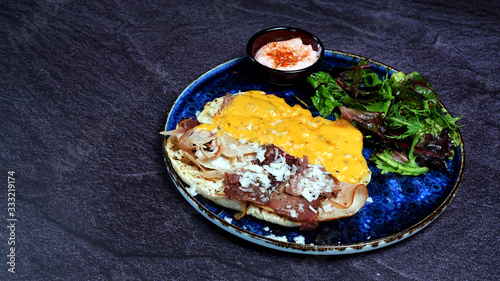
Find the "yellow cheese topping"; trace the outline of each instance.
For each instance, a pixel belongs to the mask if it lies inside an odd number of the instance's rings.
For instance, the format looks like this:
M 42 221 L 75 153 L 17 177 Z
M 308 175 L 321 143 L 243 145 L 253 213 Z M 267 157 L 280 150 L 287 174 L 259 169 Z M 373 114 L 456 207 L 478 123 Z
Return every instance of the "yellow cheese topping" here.
M 213 117 L 212 122 L 233 137 L 239 139 L 243 139 L 261 144 L 273 144 L 282 148 L 292 155 L 300 158 L 306 155 L 311 164 L 322 165 L 340 181 L 352 183 L 359 183 L 369 172 L 366 161 L 362 155 L 363 135 L 351 124 L 345 120 L 330 121 L 321 117 L 313 117 L 311 112 L 298 105 L 291 107 L 282 98 L 259 91 L 249 91 L 242 94 L 235 95 L 231 103 Z
M 204 131 L 212 131 L 218 128 L 217 127 L 215 124 L 205 123 L 203 123 L 197 126 L 196 127 L 197 130 Z

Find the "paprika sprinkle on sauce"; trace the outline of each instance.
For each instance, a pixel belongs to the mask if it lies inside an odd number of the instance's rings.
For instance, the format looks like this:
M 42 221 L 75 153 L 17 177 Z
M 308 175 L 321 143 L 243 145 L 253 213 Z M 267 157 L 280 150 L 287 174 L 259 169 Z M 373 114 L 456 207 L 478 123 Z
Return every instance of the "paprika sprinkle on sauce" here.
M 311 45 L 304 45 L 300 38 L 294 38 L 289 40 L 272 42 L 265 45 L 258 50 L 254 58 L 260 63 L 271 68 L 281 70 L 296 70 L 308 67 L 315 63 L 318 59 L 320 55 L 320 51 L 314 51 Z

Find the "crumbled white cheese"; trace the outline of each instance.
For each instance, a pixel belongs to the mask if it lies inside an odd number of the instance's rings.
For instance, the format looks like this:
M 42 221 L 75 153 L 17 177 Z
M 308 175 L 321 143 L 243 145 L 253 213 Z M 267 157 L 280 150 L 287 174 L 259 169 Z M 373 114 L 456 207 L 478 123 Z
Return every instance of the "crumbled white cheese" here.
M 289 169 L 285 162 L 272 162 L 274 163 L 270 163 L 270 165 L 265 165 L 263 166 L 264 168 L 267 172 L 275 177 L 277 181 L 284 181 L 289 179 L 291 174 Z
M 260 147 L 256 149 L 255 148 L 256 158 L 257 159 L 261 162 L 265 160 L 265 154 L 266 150 L 262 147 Z
M 317 213 L 317 209 L 316 211 L 311 205 L 309 205 L 309 209 L 315 213 Z
M 307 199 L 310 202 L 317 199 L 320 196 L 321 192 L 328 192 L 332 191 L 331 188 L 331 182 L 326 176 L 327 172 L 323 171 L 319 165 L 308 165 L 308 170 L 307 177 L 301 177 L 299 184 L 303 187 L 301 195 Z
M 275 177 L 277 181 L 285 181 L 289 179 L 291 174 L 291 172 L 288 165 L 286 164 L 286 160 L 284 156 L 280 155 L 277 149 L 276 150 L 275 156 L 276 155 L 275 161 L 272 162 L 268 165 L 264 165 L 263 167 L 267 172 Z
M 288 242 L 287 237 L 285 236 L 277 236 L 273 234 L 271 234 L 264 237 L 268 238 L 284 242 Z
M 299 207 L 298 210 L 300 212 L 304 212 L 304 207 L 303 209 L 304 205 L 305 204 L 299 203 L 298 206 Z
M 271 186 L 271 182 L 268 177 L 263 168 L 259 166 L 254 164 L 249 164 L 251 165 L 245 166 L 245 170 L 237 172 L 238 175 L 242 175 L 239 181 L 243 188 L 247 188 L 251 185 L 256 186 L 260 186 L 266 188 L 266 189 Z
M 237 174 L 241 175 L 240 182 L 243 188 L 247 188 L 251 185 L 260 186 L 263 192 L 270 188 L 271 184 L 268 175 L 272 175 L 277 181 L 287 181 L 292 174 L 289 167 L 286 163 L 286 158 L 280 155 L 278 150 L 276 150 L 276 156 L 275 160 L 268 165 L 259 166 L 259 165 L 248 162 L 245 166 L 241 166 L 244 170 L 238 172 Z M 261 162 L 265 160 L 265 154 L 266 150 L 262 147 L 255 148 L 255 157 Z M 292 169 L 296 171 L 296 168 Z
M 320 190 L 317 188 L 315 188 L 313 182 L 309 181 L 307 182 L 309 183 L 305 183 L 305 186 L 301 194 L 304 198 L 305 198 L 310 202 L 311 202 L 318 198 L 320 194 Z M 302 183 L 306 182 L 304 180 L 300 182 Z

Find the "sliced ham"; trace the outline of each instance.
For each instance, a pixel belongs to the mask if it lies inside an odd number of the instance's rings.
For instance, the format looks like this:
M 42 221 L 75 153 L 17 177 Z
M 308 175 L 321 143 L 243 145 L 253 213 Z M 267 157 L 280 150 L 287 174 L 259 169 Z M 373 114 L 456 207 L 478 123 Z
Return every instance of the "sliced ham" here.
M 331 197 L 330 196 L 329 201 L 333 202 L 337 207 L 346 208 L 350 208 L 352 205 L 358 188 L 366 190 L 366 186 L 362 184 L 354 184 L 342 182 L 339 182 L 339 191 L 336 195 L 335 197 Z M 362 193 L 365 194 L 364 190 Z

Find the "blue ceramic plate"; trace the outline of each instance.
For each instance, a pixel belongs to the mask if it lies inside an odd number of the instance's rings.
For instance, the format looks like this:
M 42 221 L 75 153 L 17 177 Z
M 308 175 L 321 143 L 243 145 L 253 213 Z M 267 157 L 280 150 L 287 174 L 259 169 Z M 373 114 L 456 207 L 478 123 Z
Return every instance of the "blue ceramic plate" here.
M 353 253 L 377 249 L 400 241 L 414 234 L 432 222 L 449 204 L 457 191 L 463 174 L 465 157 L 463 144 L 455 150 L 454 158 L 447 162 L 448 173 L 430 171 L 425 175 L 414 177 L 402 176 L 390 173 L 384 174 L 369 162 L 369 167 L 372 172 L 372 180 L 368 186 L 370 196 L 364 207 L 355 216 L 328 222 L 323 222 L 313 231 L 301 231 L 297 228 L 287 228 L 279 226 L 247 216 L 240 220 L 233 219 L 234 211 L 221 207 L 199 195 L 193 197 L 187 192 L 185 183 L 178 177 L 166 156 L 167 169 L 174 183 L 181 193 L 194 208 L 209 220 L 226 231 L 251 242 L 274 249 L 295 253 L 336 255 Z M 282 87 L 267 83 L 259 73 L 254 70 L 249 58 L 245 56 L 224 63 L 207 72 L 190 84 L 180 95 L 172 107 L 167 120 L 165 130 L 173 130 L 182 117 L 194 117 L 197 111 L 201 111 L 205 103 L 228 93 L 251 90 L 261 90 L 284 98 L 290 105 L 306 103 L 314 116 L 318 114 L 311 102 L 310 97 L 312 90 L 305 82 L 291 87 Z M 319 70 L 327 70 L 334 66 L 352 66 L 365 57 L 335 51 L 327 51 Z M 391 74 L 398 71 L 378 62 L 373 61 L 372 69 L 380 75 Z M 363 153 L 367 159 L 372 151 L 364 148 Z

